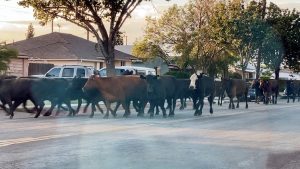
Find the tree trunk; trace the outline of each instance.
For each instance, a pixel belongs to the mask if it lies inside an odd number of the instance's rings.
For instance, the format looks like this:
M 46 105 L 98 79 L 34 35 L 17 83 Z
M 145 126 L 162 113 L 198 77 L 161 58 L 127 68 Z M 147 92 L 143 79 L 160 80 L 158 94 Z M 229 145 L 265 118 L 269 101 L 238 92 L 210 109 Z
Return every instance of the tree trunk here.
M 280 67 L 277 67 L 275 70 L 275 79 L 278 80 L 279 78 Z
M 260 71 L 261 65 L 260 67 L 261 63 L 261 51 L 259 48 L 257 60 L 256 71 L 256 79 L 259 79 L 260 75 Z
M 245 68 L 242 68 L 242 79 L 245 79 Z
M 105 60 L 106 68 L 107 73 L 106 73 L 108 77 L 115 76 L 115 58 L 114 47 L 113 43 L 108 40 L 107 41 L 103 41 L 100 39 L 98 39 L 98 46 L 100 51 L 97 51 L 103 56 Z
M 106 64 L 107 76 L 110 77 L 117 75 L 115 73 L 115 59 L 114 46 L 112 45 L 107 45 L 109 46 L 108 49 L 108 55 L 109 56 L 105 57 Z

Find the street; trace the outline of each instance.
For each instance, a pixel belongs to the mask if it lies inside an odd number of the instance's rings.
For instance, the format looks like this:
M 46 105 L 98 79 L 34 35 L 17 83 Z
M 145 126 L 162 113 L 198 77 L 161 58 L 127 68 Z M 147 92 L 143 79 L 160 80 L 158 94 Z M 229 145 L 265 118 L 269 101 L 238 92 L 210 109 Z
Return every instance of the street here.
M 123 111 L 118 111 L 117 118 L 102 119 L 103 115 L 97 112 L 94 118 L 89 118 L 89 114 L 80 114 L 75 117 L 67 117 L 65 112 L 56 117 L 41 117 L 37 119 L 28 113 L 17 112 L 12 120 L 1 111 L 0 118 L 0 169 L 112 169 L 265 169 L 285 169 L 300 168 L 300 102 L 286 104 L 286 100 L 279 100 L 277 105 L 268 105 L 249 103 L 249 109 L 245 109 L 245 105 L 242 101 L 239 109 L 229 110 L 227 102 L 221 107 L 214 103 L 214 115 L 209 115 L 208 105 L 204 105 L 203 115 L 195 118 L 189 102 L 187 109 L 181 111 L 176 107 L 174 118 L 163 118 L 161 114 L 151 119 L 146 113 L 144 117 L 136 117 L 136 112 L 132 110 L 130 118 L 122 118 Z

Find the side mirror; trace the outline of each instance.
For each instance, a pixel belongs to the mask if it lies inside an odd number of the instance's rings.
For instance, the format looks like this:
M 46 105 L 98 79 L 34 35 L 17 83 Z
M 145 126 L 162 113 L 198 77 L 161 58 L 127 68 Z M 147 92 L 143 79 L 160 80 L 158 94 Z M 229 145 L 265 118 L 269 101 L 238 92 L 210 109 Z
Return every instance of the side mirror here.
M 51 74 L 48 74 L 48 73 L 44 76 L 47 77 L 51 77 Z

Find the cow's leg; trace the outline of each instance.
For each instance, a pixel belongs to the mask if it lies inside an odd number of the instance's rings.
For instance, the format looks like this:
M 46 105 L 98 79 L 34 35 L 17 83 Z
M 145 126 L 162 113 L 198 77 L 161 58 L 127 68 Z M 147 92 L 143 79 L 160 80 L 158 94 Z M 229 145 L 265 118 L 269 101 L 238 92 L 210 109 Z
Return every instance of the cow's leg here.
M 69 99 L 67 102 L 66 100 L 66 104 L 69 110 L 69 112 L 68 116 L 75 116 L 76 113 L 77 115 L 77 112 L 71 107 L 71 103 Z M 80 108 L 79 105 L 78 107 Z M 58 108 L 58 110 L 59 110 L 59 109 Z
M 197 105 L 196 107 L 197 104 L 197 101 L 198 97 L 194 96 L 192 96 L 193 108 L 195 110 L 197 109 Z
M 166 110 L 164 107 L 164 104 L 165 100 L 163 99 L 164 100 L 160 100 L 158 105 L 159 105 L 162 111 L 164 119 L 165 118 L 167 117 Z M 171 110 L 171 107 L 170 108 Z M 169 113 L 169 115 L 170 115 L 170 114 Z
M 141 99 L 139 106 L 139 111 L 137 115 L 139 117 L 143 117 L 144 115 L 144 110 L 146 106 L 147 102 L 148 101 L 142 100 Z
M 246 101 L 246 105 L 245 108 L 248 109 L 248 101 L 247 97 L 248 93 L 244 93 L 246 94 L 244 96 L 246 100 L 244 101 Z
M 150 113 L 150 118 L 153 118 L 154 114 L 154 109 L 157 105 L 156 101 L 157 103 L 157 101 L 152 100 L 151 102 L 150 100 L 150 107 L 148 111 L 149 115 Z
M 14 103 L 13 103 L 11 108 L 10 111 L 10 119 L 12 119 L 14 115 L 14 112 L 16 109 L 23 101 L 17 100 L 18 101 L 14 101 Z
M 231 109 L 232 107 L 231 97 L 229 97 L 230 99 L 228 108 Z
M 225 97 L 225 93 L 226 92 L 222 91 L 220 97 L 220 106 L 222 106 L 223 100 Z
M 6 113 L 7 116 L 10 115 L 10 106 L 7 110 L 7 107 L 5 106 L 7 103 L 8 102 L 4 99 L 1 99 L 2 104 L 0 106 Z
M 204 98 L 202 98 L 199 100 L 200 104 L 200 108 L 198 112 L 198 116 L 201 116 L 202 115 L 202 111 L 204 104 Z
M 235 109 L 235 106 L 233 101 L 233 97 L 231 97 L 230 100 L 231 104 L 231 108 L 234 109 Z
M 182 110 L 184 109 L 184 100 L 181 96 L 180 101 L 181 105 L 179 109 Z
M 129 117 L 130 113 L 130 107 L 129 109 L 130 105 L 130 102 L 132 101 L 128 100 L 126 100 L 122 102 L 122 105 L 125 110 L 125 114 L 124 112 L 123 117 L 125 117 L 125 118 Z
M 197 101 L 197 103 L 195 103 L 195 111 L 194 116 L 198 116 L 199 114 L 199 109 L 201 102 L 200 97 Z
M 13 103 L 11 99 L 12 98 L 8 98 L 6 101 L 7 105 L 8 103 L 9 109 L 9 113 L 6 115 L 9 115 L 11 119 L 12 119 L 14 115 L 13 112 Z
M 78 99 L 78 106 L 76 110 L 75 114 L 78 114 L 82 104 L 82 99 L 80 99 L 82 98 Z
M 133 99 L 132 104 L 136 112 L 137 112 L 141 111 L 138 109 L 140 109 L 140 105 L 139 101 L 135 100 L 134 101 Z
M 100 107 L 99 102 L 95 102 L 95 105 L 101 113 L 102 114 L 104 114 L 104 112 L 102 108 Z
M 166 109 L 170 108 L 169 109 L 169 115 L 173 114 L 172 113 L 172 106 L 173 108 L 172 104 L 172 100 L 173 99 L 169 98 L 167 100 L 168 107 Z
M 30 113 L 34 113 L 34 112 L 36 109 L 36 104 L 34 103 L 35 107 L 32 109 L 28 109 L 27 106 L 27 100 L 26 100 L 22 103 L 23 105 L 23 107 L 26 112 Z M 31 99 L 32 102 L 35 102 L 33 100 Z
M 109 116 L 109 111 L 111 108 L 110 109 L 111 103 L 107 101 L 105 101 L 105 105 L 107 109 L 105 116 L 103 118 L 107 119 Z
M 172 103 L 171 101 L 171 106 L 170 110 L 171 110 L 169 114 L 169 117 L 173 117 L 175 115 L 174 111 L 175 112 L 176 103 L 176 99 L 174 98 L 171 99 Z
M 89 105 L 91 104 L 91 101 L 87 101 L 87 103 L 84 108 L 83 111 L 83 113 L 86 113 Z
M 159 105 L 156 105 L 155 107 L 156 111 L 155 115 L 159 115 L 159 111 L 160 113 L 159 109 Z
M 49 110 L 46 112 L 45 112 L 44 116 L 50 116 L 51 115 L 53 110 L 57 104 L 56 102 L 52 100 L 53 101 L 49 101 L 51 102 L 51 106 Z
M 240 97 L 237 97 L 237 103 L 236 108 L 239 108 Z
M 89 117 L 92 118 L 94 117 L 94 114 L 96 110 L 95 103 L 96 102 L 91 102 L 91 113 Z
M 37 102 L 38 107 L 37 105 L 38 109 L 37 107 L 37 112 L 34 118 L 38 118 L 41 113 L 43 109 L 45 104 L 44 103 L 44 102 L 40 100 L 38 101 Z
M 116 105 L 116 106 L 112 113 L 116 114 L 116 113 L 118 109 L 121 104 L 121 102 L 117 102 Z M 123 106 L 123 105 L 122 104 L 122 106 Z
M 214 98 L 212 95 L 210 97 L 209 95 L 208 102 L 209 100 L 210 110 L 210 114 L 213 114 L 213 110 L 212 106 Z

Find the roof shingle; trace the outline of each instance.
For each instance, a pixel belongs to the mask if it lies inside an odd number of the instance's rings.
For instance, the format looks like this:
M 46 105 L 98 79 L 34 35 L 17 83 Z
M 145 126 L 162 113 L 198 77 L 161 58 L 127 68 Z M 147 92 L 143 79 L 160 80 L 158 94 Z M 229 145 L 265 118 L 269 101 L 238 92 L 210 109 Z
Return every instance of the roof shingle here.
M 11 47 L 18 49 L 19 52 L 26 54 L 29 58 L 42 59 L 84 59 L 91 60 L 104 59 L 102 54 L 97 52 L 95 48 L 96 43 L 87 40 L 70 34 L 54 32 L 52 33 L 40 36 L 25 40 L 19 41 L 9 45 Z M 134 58 L 132 55 L 115 50 L 115 60 L 130 60 Z

